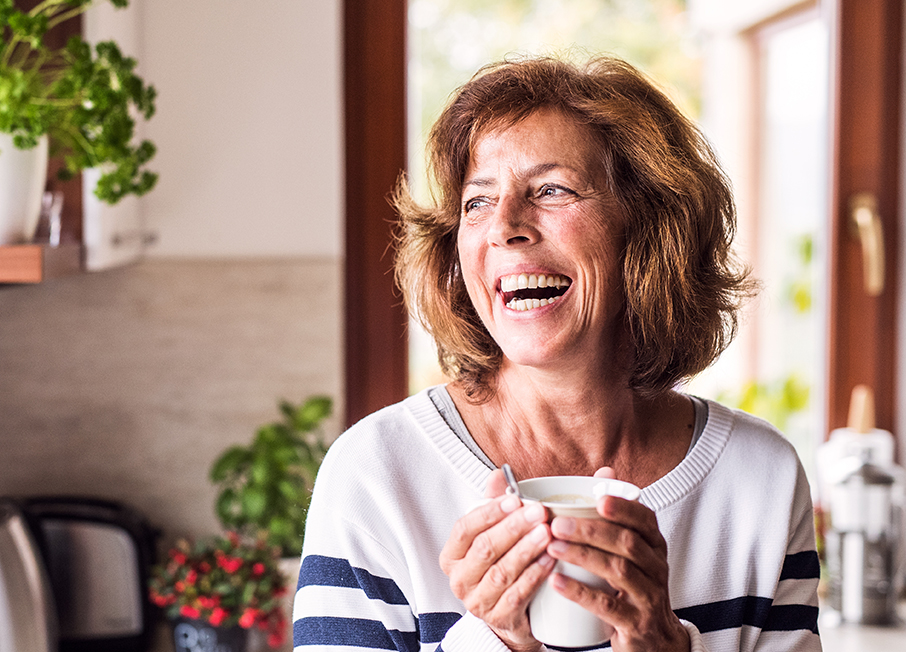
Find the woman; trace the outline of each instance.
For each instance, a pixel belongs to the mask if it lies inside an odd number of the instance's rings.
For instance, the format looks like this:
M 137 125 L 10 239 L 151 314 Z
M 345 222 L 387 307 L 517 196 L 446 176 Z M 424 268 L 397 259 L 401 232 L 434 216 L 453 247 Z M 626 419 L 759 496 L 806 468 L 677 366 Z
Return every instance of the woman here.
M 462 651 L 544 650 L 531 634 L 526 607 L 543 581 L 613 626 L 612 650 L 817 650 L 817 559 L 808 486 L 794 450 L 774 429 L 753 417 L 677 392 L 674 387 L 711 364 L 735 333 L 735 311 L 752 284 L 733 266 L 729 250 L 735 219 L 729 186 L 703 137 L 651 83 L 623 61 L 602 57 L 581 68 L 546 58 L 490 65 L 461 89 L 433 128 L 429 146 L 437 196 L 436 206 L 420 208 L 402 183 L 396 198 L 403 225 L 396 270 L 406 301 L 437 341 L 441 364 L 453 380 L 367 417 L 334 443 L 319 475 L 310 512 L 294 616 L 296 646 Z M 506 494 L 499 467 L 508 461 L 518 477 L 594 474 L 619 478 L 644 487 L 638 504 L 609 496 L 596 505 L 603 521 L 555 518 Z M 579 564 L 618 589 L 613 597 L 551 571 L 557 559 Z

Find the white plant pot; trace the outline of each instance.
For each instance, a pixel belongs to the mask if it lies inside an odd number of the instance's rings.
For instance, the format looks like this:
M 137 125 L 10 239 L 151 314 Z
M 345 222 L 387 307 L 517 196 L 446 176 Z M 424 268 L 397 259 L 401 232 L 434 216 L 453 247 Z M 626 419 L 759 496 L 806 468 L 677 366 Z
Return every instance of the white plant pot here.
M 41 138 L 37 146 L 29 150 L 22 150 L 15 147 L 11 135 L 0 132 L 0 245 L 27 243 L 33 239 L 39 221 L 42 199 L 46 182 L 48 155 L 48 141 L 46 135 Z

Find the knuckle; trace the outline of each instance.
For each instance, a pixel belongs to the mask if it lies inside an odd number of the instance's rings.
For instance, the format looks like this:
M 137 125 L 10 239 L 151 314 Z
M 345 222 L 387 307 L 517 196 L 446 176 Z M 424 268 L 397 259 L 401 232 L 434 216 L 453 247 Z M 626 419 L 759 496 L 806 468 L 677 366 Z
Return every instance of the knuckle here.
M 512 590 L 506 592 L 503 599 L 506 601 L 507 605 L 513 608 L 517 608 L 523 604 L 526 598 L 525 591 L 516 586 L 514 586 Z
M 502 589 L 508 586 L 511 582 L 511 578 L 507 570 L 500 564 L 496 564 L 491 566 L 486 574 L 487 581 L 493 588 Z
M 451 541 L 459 543 L 465 541 L 467 538 L 467 526 L 463 519 L 459 519 L 454 525 L 451 532 L 450 539 Z
M 496 559 L 497 555 L 496 549 L 490 536 L 486 533 L 483 533 L 475 538 L 472 547 L 474 554 L 479 561 L 486 563 L 491 563 Z
M 640 552 L 641 544 L 638 536 L 632 530 L 625 530 L 620 533 L 618 542 L 621 550 L 629 556 L 635 556 Z
M 612 561 L 611 567 L 615 575 L 621 579 L 627 579 L 632 571 L 632 564 L 626 557 L 616 556 Z

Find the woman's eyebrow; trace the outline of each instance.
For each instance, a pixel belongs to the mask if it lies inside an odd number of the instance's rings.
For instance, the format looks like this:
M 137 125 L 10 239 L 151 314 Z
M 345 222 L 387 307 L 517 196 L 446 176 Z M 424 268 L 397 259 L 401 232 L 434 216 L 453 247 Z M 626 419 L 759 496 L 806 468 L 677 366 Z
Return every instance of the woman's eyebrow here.
M 579 172 L 575 168 L 569 165 L 553 162 L 535 164 L 518 175 L 525 178 L 531 178 L 558 169 L 565 169 L 575 172 Z M 476 177 L 471 179 L 467 179 L 463 184 L 463 189 L 469 186 L 474 186 L 482 188 L 493 186 L 496 182 L 495 177 Z

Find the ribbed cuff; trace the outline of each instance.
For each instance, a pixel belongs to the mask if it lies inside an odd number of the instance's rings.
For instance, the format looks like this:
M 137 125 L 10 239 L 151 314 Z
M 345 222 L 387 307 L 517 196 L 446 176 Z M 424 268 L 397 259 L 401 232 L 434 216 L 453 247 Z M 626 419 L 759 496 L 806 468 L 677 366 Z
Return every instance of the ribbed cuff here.
M 442 652 L 510 652 L 508 647 L 496 636 L 486 623 L 469 612 L 461 618 L 448 630 L 441 643 Z

